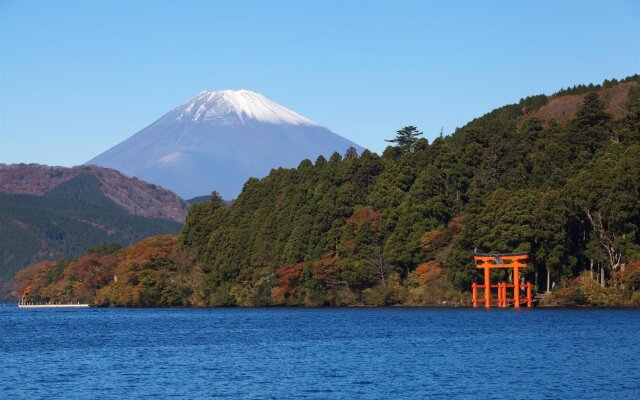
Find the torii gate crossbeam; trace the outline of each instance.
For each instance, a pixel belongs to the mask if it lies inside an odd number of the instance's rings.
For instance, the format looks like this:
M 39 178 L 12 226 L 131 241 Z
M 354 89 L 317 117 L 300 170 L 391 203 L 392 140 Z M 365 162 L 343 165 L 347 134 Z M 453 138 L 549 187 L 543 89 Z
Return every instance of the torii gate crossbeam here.
M 484 283 L 480 285 L 476 283 L 472 283 L 473 303 L 474 308 L 478 307 L 477 289 L 484 289 L 484 301 L 486 309 L 491 307 L 491 289 L 496 287 L 498 295 L 498 307 L 507 307 L 511 300 L 515 308 L 521 308 L 521 290 L 526 288 L 526 303 L 528 308 L 532 308 L 532 302 L 531 283 L 527 282 L 521 286 L 520 277 L 520 268 L 525 268 L 528 257 L 528 253 L 504 253 L 496 254 L 492 253 L 482 254 L 478 253 L 474 255 L 474 261 L 478 269 L 483 269 Z M 491 280 L 490 273 L 491 269 L 513 269 L 513 284 L 500 282 L 495 285 L 491 285 Z M 513 288 L 513 298 L 507 298 L 507 288 Z

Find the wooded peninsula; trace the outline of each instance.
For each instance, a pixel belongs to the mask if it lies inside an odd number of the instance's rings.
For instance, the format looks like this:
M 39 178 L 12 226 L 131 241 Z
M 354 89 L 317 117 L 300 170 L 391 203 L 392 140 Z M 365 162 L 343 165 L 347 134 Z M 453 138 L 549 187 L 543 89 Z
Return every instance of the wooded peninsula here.
M 532 96 L 495 110 L 429 143 L 415 126 L 399 129 L 382 155 L 348 149 L 345 154 L 302 161 L 296 169 L 274 169 L 265 179 L 248 179 L 239 197 L 229 205 L 214 192 L 208 202 L 192 205 L 180 234 L 149 237 L 130 247 L 104 244 L 75 259 L 44 262 L 23 269 L 15 276 L 15 293 L 33 302 L 86 302 L 98 306 L 309 306 L 470 305 L 470 285 L 479 278 L 472 254 L 494 252 L 528 252 L 530 257 L 523 278 L 532 282 L 544 305 L 640 306 L 640 77 L 636 75 L 620 81 L 606 81 L 600 85 L 581 85 L 549 95 Z

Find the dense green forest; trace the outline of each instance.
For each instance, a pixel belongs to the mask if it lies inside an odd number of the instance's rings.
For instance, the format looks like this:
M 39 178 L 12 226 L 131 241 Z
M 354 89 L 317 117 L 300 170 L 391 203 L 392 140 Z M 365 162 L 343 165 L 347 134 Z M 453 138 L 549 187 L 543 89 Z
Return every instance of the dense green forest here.
M 105 242 L 119 243 L 123 245 L 134 243 L 148 236 L 163 233 L 177 233 L 182 225 L 173 221 L 136 216 L 129 213 L 104 195 L 100 189 L 100 184 L 94 176 L 87 174 L 81 174 L 61 184 L 42 196 L 0 193 L 0 230 L 2 237 L 0 244 L 0 281 L 12 278 L 16 271 L 31 262 L 63 256 L 71 258 L 81 254 L 90 248 Z
M 551 284 L 593 269 L 604 282 L 628 260 L 640 258 L 638 228 L 640 221 L 640 91 L 636 85 L 629 91 L 627 115 L 614 120 L 597 94 L 601 86 L 591 85 L 575 118 L 564 126 L 552 121 L 545 124 L 530 115 L 547 102 L 547 96 L 534 96 L 495 110 L 457 130 L 452 136 L 440 137 L 430 143 L 411 134 L 412 127 L 398 132 L 397 141 L 380 156 L 367 151 L 359 155 L 352 151 L 301 163 L 297 169 L 275 169 L 263 180 L 248 180 L 241 195 L 230 208 L 217 199 L 192 208 L 180 237 L 183 244 L 196 249 L 206 270 L 213 304 L 259 303 L 268 297 L 278 279 L 289 280 L 283 298 L 289 304 L 326 301 L 337 304 L 368 293 L 374 302 L 397 302 L 396 286 L 410 286 L 419 265 L 438 260 L 445 266 L 450 282 L 464 291 L 477 276 L 471 257 L 473 252 L 529 251 L 532 259 L 525 277 L 545 290 L 548 272 Z M 638 82 L 638 76 L 624 80 Z
M 440 135 L 430 144 L 414 126 L 399 130 L 382 155 L 350 149 L 343 155 L 335 152 L 329 159 L 305 160 L 295 169 L 274 169 L 266 178 L 248 180 L 240 196 L 229 206 L 214 192 L 210 201 L 192 206 L 176 245 L 191 256 L 201 282 L 188 291 L 191 300 L 173 304 L 230 305 L 319 305 L 466 304 L 468 299 L 461 295 L 478 276 L 471 258 L 474 252 L 529 252 L 531 258 L 524 277 L 534 283 L 538 292 L 566 287 L 582 276 L 597 286 L 613 286 L 630 291 L 640 288 L 640 152 L 640 77 L 634 76 L 622 81 L 570 88 L 550 97 L 540 94 L 497 109 L 468 123 L 449 136 Z M 564 122 L 537 117 L 557 98 L 579 101 L 579 109 Z M 613 91 L 624 86 L 622 107 L 615 116 L 610 111 Z M 105 304 L 140 305 L 135 302 L 121 302 L 112 296 Z M 162 265 L 180 264 L 174 253 Z M 576 303 L 586 301 L 573 291 Z M 639 296 L 630 294 L 632 300 L 640 303 Z M 157 266 L 147 271 L 157 275 Z

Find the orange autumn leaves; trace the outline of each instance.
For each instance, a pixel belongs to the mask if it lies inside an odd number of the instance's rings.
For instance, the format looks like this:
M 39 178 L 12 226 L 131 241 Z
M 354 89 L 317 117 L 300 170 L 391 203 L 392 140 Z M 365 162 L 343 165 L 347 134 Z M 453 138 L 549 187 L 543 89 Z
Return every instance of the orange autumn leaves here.
M 443 270 L 443 266 L 441 262 L 437 260 L 433 260 L 422 264 L 417 267 L 415 271 L 418 278 L 419 284 L 424 285 L 431 281 L 435 280 L 437 278 L 442 274 Z
M 297 290 L 297 284 L 300 279 L 301 273 L 304 267 L 304 263 L 295 263 L 297 264 L 286 265 L 277 269 L 277 286 L 272 291 L 272 299 L 275 304 L 285 304 L 289 298 L 295 297 Z
M 204 280 L 202 270 L 189 253 L 177 247 L 177 237 L 173 235 L 162 235 L 145 239 L 128 248 L 117 251 L 111 254 L 98 254 L 90 252 L 69 262 L 58 261 L 37 264 L 23 270 L 16 276 L 15 287 L 17 296 L 26 295 L 26 301 L 37 302 L 80 302 L 108 306 L 168 306 L 205 305 L 200 288 Z

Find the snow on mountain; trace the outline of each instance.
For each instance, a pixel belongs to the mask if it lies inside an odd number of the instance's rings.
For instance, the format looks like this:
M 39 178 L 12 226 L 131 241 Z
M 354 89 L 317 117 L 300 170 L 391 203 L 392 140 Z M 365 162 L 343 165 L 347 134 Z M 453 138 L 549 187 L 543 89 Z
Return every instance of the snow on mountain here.
M 275 103 L 258 93 L 247 90 L 225 90 L 216 92 L 203 91 L 193 98 L 185 105 L 178 108 L 180 112 L 177 120 L 189 119 L 194 122 L 199 122 L 217 120 L 231 122 L 230 116 L 237 116 L 241 123 L 245 118 L 268 123 L 283 123 L 297 125 L 317 125 L 312 121 L 290 110 Z
M 342 154 L 351 146 L 355 147 L 359 152 L 363 150 L 361 146 L 270 100 L 261 94 L 246 90 L 225 90 L 216 92 L 203 91 L 183 105 L 176 108 L 134 135 L 86 163 L 118 169 L 125 174 L 159 184 L 172 190 L 185 198 L 208 194 L 215 189 L 226 199 L 236 198 L 248 177 L 264 177 L 274 167 L 295 167 L 304 159 L 315 160 L 320 154 L 329 157 L 335 150 Z

